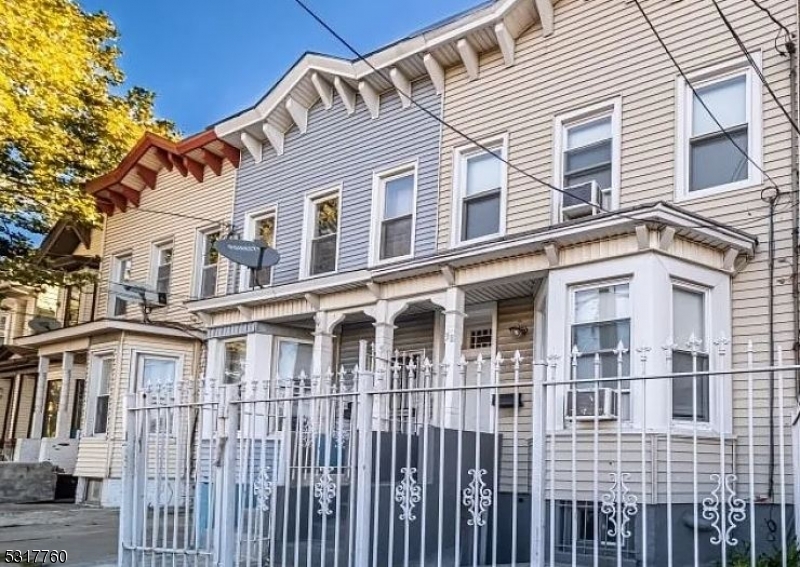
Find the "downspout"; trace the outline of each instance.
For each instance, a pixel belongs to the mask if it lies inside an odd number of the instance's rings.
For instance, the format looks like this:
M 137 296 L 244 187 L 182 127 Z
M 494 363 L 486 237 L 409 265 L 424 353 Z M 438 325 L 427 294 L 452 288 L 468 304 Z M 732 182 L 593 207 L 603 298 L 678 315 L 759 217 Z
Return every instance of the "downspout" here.
M 798 138 L 794 129 L 790 127 L 791 138 L 790 142 L 791 176 L 791 199 L 792 221 L 791 233 L 792 243 L 791 284 L 792 288 L 793 326 L 792 342 L 793 362 L 796 367 L 800 365 L 800 286 L 799 276 L 800 272 L 800 252 L 799 248 L 800 212 L 800 165 L 798 157 Z M 791 40 L 786 42 L 785 46 L 789 55 L 790 67 L 790 113 L 794 120 L 798 123 L 798 63 L 795 43 Z M 800 377 L 797 368 L 794 372 L 795 397 L 800 396 Z
M 761 193 L 761 199 L 769 205 L 768 235 L 768 330 L 769 368 L 774 367 L 775 363 L 774 305 L 774 269 L 775 265 L 774 252 L 774 225 L 775 207 L 780 195 L 779 189 L 775 188 L 764 188 Z M 768 498 L 772 499 L 774 491 L 775 445 L 775 378 L 774 371 L 769 371 L 769 439 Z

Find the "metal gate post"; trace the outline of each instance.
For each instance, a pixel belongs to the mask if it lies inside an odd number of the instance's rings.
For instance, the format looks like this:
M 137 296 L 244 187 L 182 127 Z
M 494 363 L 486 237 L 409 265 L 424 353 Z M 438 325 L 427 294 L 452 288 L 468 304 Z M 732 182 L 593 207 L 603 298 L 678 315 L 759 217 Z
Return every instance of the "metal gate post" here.
M 236 562 L 236 502 L 237 480 L 236 462 L 240 409 L 238 402 L 240 394 L 238 383 L 223 386 L 220 390 L 222 394 L 217 429 L 220 436 L 217 447 L 216 465 L 217 469 L 217 512 L 214 524 L 216 545 L 215 550 L 216 555 L 215 564 L 219 567 L 232 567 Z
M 539 361 L 533 364 L 532 409 L 531 474 L 531 523 L 530 538 L 531 548 L 530 552 L 531 562 L 531 567 L 543 567 L 545 563 L 545 474 L 546 467 L 545 458 L 546 433 L 547 419 L 544 381 L 547 369 L 546 363 Z
M 362 369 L 357 375 L 357 384 L 359 389 L 358 410 L 358 444 L 357 467 L 356 500 L 355 552 L 354 563 L 355 567 L 368 567 L 370 557 L 371 529 L 372 451 L 372 424 L 374 397 L 372 392 L 373 384 L 373 373 Z
M 144 505 L 143 482 L 147 472 L 144 460 L 144 450 L 142 442 L 142 425 L 146 420 L 137 421 L 137 407 L 141 406 L 142 396 L 138 394 L 126 394 L 125 401 L 126 414 L 124 426 L 125 439 L 122 478 L 123 490 L 120 519 L 118 554 L 118 566 L 123 567 L 134 566 L 134 554 L 133 547 L 141 544 L 141 514 L 146 513 Z M 147 410 L 138 410 L 142 412 Z

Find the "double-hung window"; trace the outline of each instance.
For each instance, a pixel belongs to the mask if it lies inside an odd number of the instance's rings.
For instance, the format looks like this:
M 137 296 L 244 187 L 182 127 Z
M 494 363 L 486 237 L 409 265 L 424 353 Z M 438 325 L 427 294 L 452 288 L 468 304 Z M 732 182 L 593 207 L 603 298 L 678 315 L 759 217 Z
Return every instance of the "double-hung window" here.
M 455 224 L 454 228 L 455 244 L 481 240 L 503 234 L 505 230 L 506 174 L 505 160 L 507 155 L 505 139 L 485 146 L 491 151 L 471 149 L 462 150 L 456 152 L 456 183 Z
M 598 378 L 611 378 L 630 375 L 631 321 L 630 287 L 628 282 L 618 282 L 589 287 L 580 287 L 573 290 L 572 297 L 571 337 L 570 352 L 576 346 L 579 353 L 573 379 L 578 381 L 577 389 L 595 389 L 595 358 L 599 358 Z M 622 398 L 619 402 L 619 410 L 623 419 L 627 419 L 629 414 L 629 381 L 623 380 L 617 383 L 599 383 L 599 388 L 612 387 L 618 389 Z M 621 343 L 625 351 L 622 355 L 621 368 L 618 367 L 619 359 L 616 350 Z
M 155 285 L 156 291 L 160 294 L 169 294 L 171 279 L 173 256 L 173 247 L 172 243 L 164 243 L 155 247 Z
M 92 425 L 94 434 L 105 434 L 107 431 L 110 389 L 110 384 L 113 367 L 113 357 L 109 356 L 95 358 L 95 377 L 94 392 L 93 423 Z
M 329 193 L 309 199 L 307 206 L 307 218 L 309 222 L 307 229 L 307 275 L 312 276 L 335 272 L 337 268 L 337 258 L 340 224 L 340 196 L 338 191 L 333 193 Z
M 563 115 L 556 118 L 556 134 L 555 179 L 564 192 L 554 195 L 554 202 L 560 205 L 556 221 L 567 220 L 587 216 L 616 207 L 615 193 L 618 189 L 619 181 L 621 105 L 619 99 Z
M 219 254 L 214 246 L 220 237 L 219 231 L 201 232 L 200 239 L 200 249 L 198 287 L 198 295 L 200 299 L 212 297 L 216 294 L 219 259 Z
M 131 281 L 132 277 L 132 258 L 129 254 L 124 256 L 119 256 L 115 258 L 114 267 L 113 281 L 117 283 L 126 283 Z M 119 297 L 114 296 L 112 300 L 112 312 L 113 316 L 124 316 L 127 311 L 127 301 Z
M 250 238 L 261 242 L 272 248 L 276 247 L 276 213 L 274 210 L 267 213 L 258 214 L 250 216 L 247 220 L 247 225 L 246 229 L 248 238 Z M 261 269 L 255 270 L 246 270 L 242 279 L 243 288 L 250 288 L 266 286 L 272 284 L 272 267 L 262 267 Z
M 416 173 L 414 168 L 406 168 L 382 174 L 376 177 L 376 191 L 374 197 L 376 204 L 376 219 L 379 224 L 373 239 L 374 246 L 378 246 L 373 258 L 378 262 L 411 256 L 413 252 L 413 239 L 415 212 Z
M 706 295 L 702 290 L 676 285 L 672 288 L 672 316 L 674 348 L 672 354 L 672 372 L 679 373 L 703 372 L 709 370 L 709 358 L 706 345 Z M 709 422 L 709 380 L 707 376 L 689 376 L 672 379 L 672 416 L 674 420 L 694 421 L 695 415 L 698 422 Z
M 687 197 L 758 184 L 761 180 L 761 95 L 760 84 L 754 77 L 754 72 L 744 60 L 691 76 L 690 81 L 696 92 L 681 78 L 679 84 L 679 102 L 678 195 Z M 754 54 L 754 59 L 760 64 L 759 54 Z

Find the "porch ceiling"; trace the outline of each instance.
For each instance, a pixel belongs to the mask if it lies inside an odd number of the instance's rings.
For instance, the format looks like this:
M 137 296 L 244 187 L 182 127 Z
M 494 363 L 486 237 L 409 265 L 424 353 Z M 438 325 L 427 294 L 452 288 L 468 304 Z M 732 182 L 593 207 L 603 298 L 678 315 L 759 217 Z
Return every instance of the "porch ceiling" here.
M 466 288 L 465 293 L 465 300 L 467 304 L 473 304 L 522 297 L 532 297 L 537 293 L 543 279 L 527 278 L 520 280 L 515 280 L 471 286 Z

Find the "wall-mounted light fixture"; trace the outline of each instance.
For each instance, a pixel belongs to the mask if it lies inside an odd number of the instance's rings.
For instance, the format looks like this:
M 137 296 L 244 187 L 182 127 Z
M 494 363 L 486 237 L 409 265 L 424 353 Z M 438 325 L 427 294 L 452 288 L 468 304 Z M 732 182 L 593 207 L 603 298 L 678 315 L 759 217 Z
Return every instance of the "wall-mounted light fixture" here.
M 509 331 L 513 337 L 518 339 L 524 337 L 528 332 L 528 328 L 520 323 L 516 323 L 518 324 L 509 327 Z

